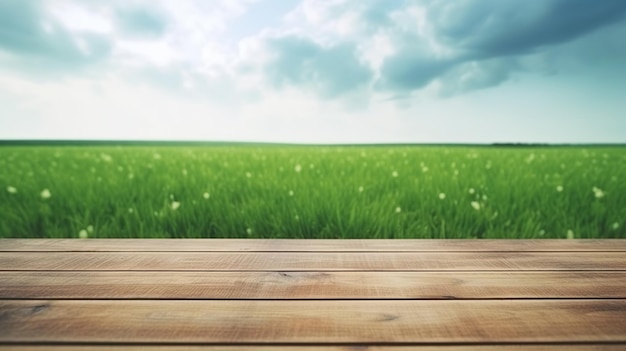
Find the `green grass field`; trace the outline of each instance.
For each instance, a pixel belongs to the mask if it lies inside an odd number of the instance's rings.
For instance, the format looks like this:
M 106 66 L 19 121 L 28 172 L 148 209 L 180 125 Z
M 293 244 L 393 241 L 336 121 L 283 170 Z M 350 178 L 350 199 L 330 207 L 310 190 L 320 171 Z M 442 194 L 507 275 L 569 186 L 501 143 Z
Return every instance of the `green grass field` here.
M 500 147 L 387 146 L 180 146 L 4 146 L 0 147 L 0 237 L 137 237 L 373 238 L 626 238 L 626 149 L 622 147 Z

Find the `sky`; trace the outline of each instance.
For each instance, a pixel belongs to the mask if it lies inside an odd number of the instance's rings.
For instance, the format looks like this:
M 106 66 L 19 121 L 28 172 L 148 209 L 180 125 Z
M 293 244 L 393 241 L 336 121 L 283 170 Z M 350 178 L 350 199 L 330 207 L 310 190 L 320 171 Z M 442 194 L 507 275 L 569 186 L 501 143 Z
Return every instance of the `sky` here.
M 201 0 L 0 0 L 0 139 L 161 140 L 251 141 L 302 143 L 626 143 L 626 0 L 617 0 Z

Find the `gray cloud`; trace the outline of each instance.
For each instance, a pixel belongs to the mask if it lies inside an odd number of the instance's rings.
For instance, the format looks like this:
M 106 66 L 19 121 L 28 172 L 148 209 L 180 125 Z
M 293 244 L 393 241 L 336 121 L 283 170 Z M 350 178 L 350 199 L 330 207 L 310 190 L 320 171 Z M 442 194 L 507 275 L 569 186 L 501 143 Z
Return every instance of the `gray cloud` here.
M 325 15 L 330 19 L 338 18 L 343 14 L 348 13 L 360 19 L 356 25 L 360 26 L 360 30 L 370 34 L 382 29 L 383 30 L 394 25 L 393 20 L 390 15 L 395 11 L 402 11 L 406 6 L 414 2 L 410 0 L 360 0 L 358 1 L 340 1 L 329 7 Z
M 452 59 L 445 59 L 434 57 L 423 48 L 419 49 L 407 45 L 385 60 L 380 70 L 380 76 L 379 80 L 376 84 L 376 88 L 384 90 L 388 90 L 404 92 L 424 87 L 434 79 L 443 74 L 453 66 L 456 61 Z
M 361 7 L 360 12 L 360 16 L 364 21 L 369 29 L 375 29 L 387 27 L 392 24 L 392 20 L 389 15 L 392 12 L 406 6 L 406 2 L 398 0 L 394 1 L 384 0 L 371 0 L 367 1 L 358 1 Z
M 354 26 L 346 37 L 330 38 L 313 30 L 309 37 L 287 34 L 262 38 L 264 46 L 270 54 L 270 59 L 262 64 L 261 70 L 267 82 L 274 87 L 297 86 L 310 90 L 327 99 L 340 97 L 368 86 L 393 95 L 407 95 L 434 82 L 440 83 L 444 96 L 497 86 L 507 81 L 518 71 L 559 72 L 553 68 L 565 60 L 591 62 L 599 58 L 608 61 L 614 56 L 624 57 L 623 33 L 625 26 L 620 23 L 626 16 L 626 0 L 506 0 L 397 0 L 365 0 L 360 1 L 334 1 L 324 8 L 322 17 L 337 24 Z M 38 74 L 66 73 L 104 61 L 110 56 L 113 45 L 112 38 L 91 32 L 70 32 L 45 11 L 48 2 L 33 0 L 0 1 L 0 65 Z M 168 15 L 154 7 L 129 5 L 125 2 L 114 2 L 111 19 L 123 37 L 159 38 L 169 30 Z M 391 54 L 384 58 L 380 66 L 372 67 L 360 57 L 372 37 L 379 34 L 388 39 L 392 47 Z M 158 81 L 178 87 L 183 81 L 188 83 L 197 71 L 170 67 L 156 75 Z M 529 55 L 546 62 L 553 61 L 548 68 L 521 64 Z M 423 8 L 425 24 L 418 29 L 418 20 L 408 8 L 415 5 Z M 241 65 L 239 74 L 245 75 L 245 66 L 256 67 L 254 57 Z M 219 82 L 237 78 L 230 76 L 225 63 Z M 619 35 L 601 36 L 610 26 L 617 27 Z M 202 77 L 196 77 L 193 83 L 200 87 Z M 106 1 L 97 6 L 109 7 L 112 2 Z
M 75 69 L 88 64 L 96 62 L 108 56 L 111 49 L 111 42 L 107 37 L 92 33 L 71 34 L 51 18 L 47 17 L 42 6 L 46 3 L 42 1 L 23 0 L 19 1 L 0 1 L 0 50 L 10 54 L 4 63 L 20 68 L 39 73 L 62 70 Z
M 118 12 L 116 18 L 121 29 L 127 34 L 132 36 L 149 37 L 158 37 L 163 35 L 167 28 L 167 20 L 163 14 L 152 9 L 136 8 L 131 9 L 123 9 Z
M 465 50 L 477 56 L 490 57 L 514 54 L 521 54 L 546 45 L 558 44 L 569 41 L 596 29 L 624 18 L 626 14 L 626 2 L 622 0 L 604 0 L 600 1 L 584 0 L 505 1 L 497 0 L 474 0 L 472 1 L 438 2 L 429 10 L 438 38 L 447 44 Z
M 511 73 L 520 70 L 525 70 L 515 58 L 498 58 L 496 59 L 477 61 L 469 61 L 455 66 L 439 78 L 442 84 L 440 92 L 442 96 L 449 96 L 458 94 L 469 91 L 484 89 L 500 85 L 510 79 Z
M 506 1 L 496 0 L 477 0 L 453 1 L 433 0 L 412 3 L 423 5 L 426 10 L 426 25 L 436 43 L 448 50 L 446 55 L 436 54 L 429 46 L 422 34 L 411 32 L 391 21 L 380 30 L 393 35 L 396 52 L 385 59 L 380 70 L 380 77 L 375 85 L 378 89 L 400 94 L 420 89 L 436 80 L 442 83 L 444 95 L 454 94 L 498 85 L 508 80 L 512 73 L 522 69 L 515 59 L 531 54 L 548 54 L 563 44 L 574 41 L 595 31 L 624 19 L 626 15 L 626 1 L 620 0 L 549 0 L 537 1 L 515 0 Z M 603 44 L 596 43 L 593 48 L 600 51 Z M 364 13 L 375 11 L 380 8 L 374 7 Z M 367 16 L 362 16 L 360 20 L 367 21 Z M 381 25 L 377 19 L 374 24 Z
M 516 0 L 401 0 L 395 1 L 375 0 L 326 2 L 312 22 L 317 22 L 320 15 L 333 25 L 351 24 L 351 36 L 342 40 L 341 48 L 323 48 L 308 39 L 284 38 L 271 43 L 270 48 L 277 57 L 265 69 L 273 84 L 315 85 L 327 95 L 339 95 L 377 76 L 373 86 L 377 91 L 389 92 L 397 96 L 409 96 L 412 91 L 420 90 L 435 81 L 439 83 L 443 95 L 459 94 L 468 91 L 496 86 L 508 81 L 516 72 L 533 70 L 533 65 L 519 63 L 530 55 L 559 56 L 552 54 L 568 43 L 576 41 L 626 18 L 626 0 L 544 0 L 538 1 Z M 362 43 L 379 34 L 389 38 L 393 49 L 391 55 L 385 57 L 377 72 L 367 72 L 374 69 L 360 64 L 350 51 L 351 46 L 363 49 Z M 420 11 L 411 11 L 412 7 L 422 8 L 424 24 L 417 25 L 420 19 L 413 17 Z M 594 43 L 593 48 L 597 51 L 608 50 L 609 43 Z M 555 68 L 535 67 L 537 72 L 557 72 Z M 330 62 L 329 67 L 323 67 L 322 62 Z M 329 89 L 320 88 L 323 82 Z M 337 74 L 343 75 L 342 79 L 335 78 Z
M 307 38 L 292 36 L 285 36 L 270 39 L 265 43 L 273 56 L 271 60 L 264 65 L 264 72 L 274 86 L 294 85 L 305 86 L 311 88 L 323 97 L 328 98 L 336 97 L 358 88 L 368 83 L 372 76 L 371 70 L 365 65 L 359 61 L 353 45 L 345 43 L 325 47 Z

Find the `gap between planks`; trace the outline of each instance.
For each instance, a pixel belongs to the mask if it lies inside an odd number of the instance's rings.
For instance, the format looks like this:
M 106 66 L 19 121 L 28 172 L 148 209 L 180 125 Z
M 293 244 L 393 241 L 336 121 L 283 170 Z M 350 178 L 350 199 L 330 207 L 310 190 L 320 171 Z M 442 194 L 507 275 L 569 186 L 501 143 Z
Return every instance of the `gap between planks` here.
M 55 345 L 38 345 L 0 345 L 0 350 L 29 351 L 115 351 L 119 350 L 136 351 L 142 350 L 155 351 L 263 351 L 317 351 L 321 349 L 320 345 L 291 345 L 279 344 L 269 345 L 265 344 L 249 345 L 166 345 L 144 344 L 139 345 L 119 344 L 93 344 L 73 345 L 69 344 Z M 450 345 L 432 345 L 416 344 L 408 346 L 370 344 L 342 345 L 324 345 L 323 350 L 328 351 L 456 351 L 480 351 L 484 350 L 505 351 L 523 351 L 527 350 L 536 351 L 544 350 L 553 351 L 624 351 L 624 345 L 606 343 L 586 344 L 556 344 L 552 343 L 548 344 L 535 343 L 522 345 L 500 344 Z
M 259 345 L 168 345 L 143 344 L 139 345 L 117 344 L 90 344 L 78 345 L 65 344 L 61 345 L 0 345 L 0 350 L 29 351 L 115 351 L 119 350 L 136 351 L 144 350 L 153 351 L 254 351 L 320 351 L 320 345 L 291 345 L 279 344 L 269 345 L 265 344 Z M 342 345 L 325 345 L 322 350 L 329 351 L 451 351 L 480 351 L 484 350 L 505 351 L 523 351 L 527 350 L 536 351 L 546 350 L 555 351 L 624 351 L 624 345 L 606 343 L 590 344 L 545 344 L 537 343 L 520 345 L 502 344 L 456 345 L 429 345 L 417 344 L 409 346 L 370 344 Z

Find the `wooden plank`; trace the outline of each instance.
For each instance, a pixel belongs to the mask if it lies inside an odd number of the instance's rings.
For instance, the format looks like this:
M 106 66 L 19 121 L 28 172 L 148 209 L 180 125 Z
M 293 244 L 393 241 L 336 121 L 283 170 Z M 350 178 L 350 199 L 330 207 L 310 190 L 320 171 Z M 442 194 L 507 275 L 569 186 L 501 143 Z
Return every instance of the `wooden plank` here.
M 626 252 L 626 240 L 619 239 L 559 240 L 552 239 L 536 240 L 475 240 L 453 239 L 440 240 L 434 239 L 396 239 L 388 240 L 374 239 L 352 240 L 294 239 L 90 239 L 86 240 L 72 239 L 0 239 L 0 251 L 84 251 L 88 252 L 115 251 L 136 251 L 145 252 L 168 251 L 211 252 L 239 251 L 250 252 L 275 252 L 292 251 L 315 252 L 319 251 L 336 252 L 390 251 L 397 252 L 416 252 L 429 251 L 440 252 L 461 251 L 465 252 L 482 251 L 615 251 Z
M 293 300 L 271 301 L 248 300 L 228 301 L 185 300 L 169 301 L 118 300 L 0 300 L 0 342 L 9 343 L 28 342 L 35 343 L 93 343 L 97 342 L 120 343 L 397 343 L 547 343 L 626 342 L 626 299 L 612 300 L 465 300 L 443 301 L 425 300 L 301 301 Z
M 414 272 L 96 272 L 66 272 L 47 271 L 43 272 L 0 272 L 0 298 L 23 299 L 27 298 L 38 299 L 258 299 L 466 299 L 517 298 L 626 298 L 626 272 Z
M 336 253 L 332 252 L 310 253 L 268 253 L 252 252 L 248 253 L 190 252 L 181 253 L 143 252 L 54 252 L 49 253 L 35 252 L 5 252 L 0 254 L 0 270 L 10 271 L 25 270 L 170 270 L 260 271 L 275 270 L 292 271 L 304 270 L 315 271 L 427 271 L 431 270 L 474 271 L 482 271 L 503 270 L 508 271 L 531 270 L 626 270 L 626 254 L 618 252 L 579 252 L 575 253 L 549 252 L 481 252 L 475 253 L 469 252 L 371 253 Z
M 626 345 L 622 344 L 585 344 L 581 345 L 567 344 L 535 344 L 513 345 L 502 344 L 498 345 L 487 344 L 479 345 L 413 345 L 409 346 L 375 345 L 360 345 L 326 346 L 322 348 L 318 345 L 314 346 L 308 345 L 242 345 L 196 346 L 190 345 L 184 346 L 164 345 L 77 345 L 53 345 L 0 345 L 0 350 L 29 351 L 133 351 L 147 350 L 152 351 L 272 351 L 362 351 L 474 351 L 488 350 L 499 351 L 523 351 L 527 350 L 536 351 L 546 350 L 555 351 L 623 351 Z

